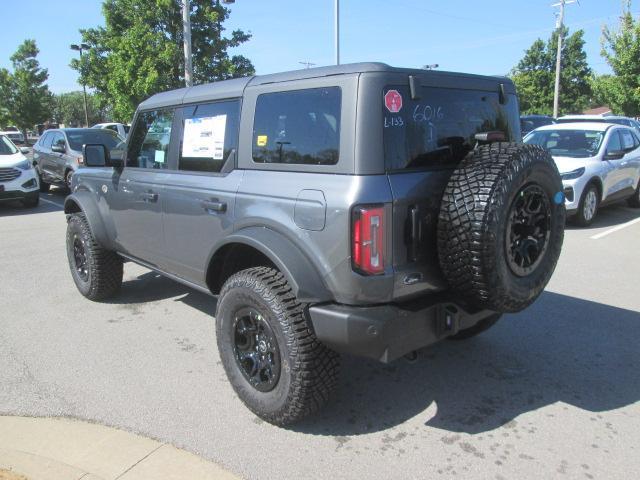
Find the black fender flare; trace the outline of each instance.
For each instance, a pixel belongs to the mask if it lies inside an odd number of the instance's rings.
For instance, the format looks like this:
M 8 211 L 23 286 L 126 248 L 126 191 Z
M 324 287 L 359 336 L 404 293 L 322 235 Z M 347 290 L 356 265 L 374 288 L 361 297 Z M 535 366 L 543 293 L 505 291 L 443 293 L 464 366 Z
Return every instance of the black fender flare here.
M 273 230 L 263 227 L 247 227 L 233 233 L 216 245 L 209 257 L 209 264 L 217 252 L 226 245 L 234 243 L 244 244 L 256 249 L 266 256 L 284 275 L 292 288 L 298 300 L 304 303 L 315 303 L 329 301 L 334 298 L 323 281 L 317 269 L 300 248 L 285 236 Z
M 81 190 L 73 193 L 66 197 L 64 204 L 64 210 L 65 214 L 71 214 L 80 211 L 84 214 L 94 238 L 97 243 L 103 247 L 112 250 L 112 243 L 108 235 L 95 198 L 95 194 L 86 190 Z

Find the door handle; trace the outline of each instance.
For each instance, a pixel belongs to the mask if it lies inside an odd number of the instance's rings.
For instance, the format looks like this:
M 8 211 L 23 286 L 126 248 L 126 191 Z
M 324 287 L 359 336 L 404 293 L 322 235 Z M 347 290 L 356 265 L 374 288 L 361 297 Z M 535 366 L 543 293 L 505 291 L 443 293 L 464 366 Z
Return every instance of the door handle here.
M 225 212 L 227 208 L 227 204 L 225 202 L 215 201 L 208 201 L 204 200 L 201 204 L 203 208 L 207 211 L 221 212 Z
M 146 192 L 141 194 L 141 198 L 146 202 L 150 202 L 153 203 L 157 202 L 158 198 L 158 194 L 153 192 Z

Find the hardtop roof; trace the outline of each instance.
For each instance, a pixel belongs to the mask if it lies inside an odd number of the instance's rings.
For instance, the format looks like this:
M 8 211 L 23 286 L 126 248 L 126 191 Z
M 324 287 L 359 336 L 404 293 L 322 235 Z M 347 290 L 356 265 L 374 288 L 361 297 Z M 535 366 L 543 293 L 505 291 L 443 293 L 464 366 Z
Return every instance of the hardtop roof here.
M 443 71 L 392 67 L 384 63 L 374 62 L 364 62 L 296 70 L 292 71 L 226 80 L 163 92 L 154 95 L 141 103 L 139 109 L 145 109 L 237 97 L 241 97 L 246 86 L 261 85 L 329 76 L 366 73 L 370 72 L 411 74 L 429 77 L 433 79 L 451 77 L 484 80 L 490 79 L 499 80 L 513 89 L 511 80 L 506 77 L 478 75 Z

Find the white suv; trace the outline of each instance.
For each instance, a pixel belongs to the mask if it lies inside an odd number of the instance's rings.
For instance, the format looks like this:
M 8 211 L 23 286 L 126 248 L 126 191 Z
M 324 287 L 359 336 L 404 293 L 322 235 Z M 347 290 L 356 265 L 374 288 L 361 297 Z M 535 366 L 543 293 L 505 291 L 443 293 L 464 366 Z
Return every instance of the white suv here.
M 563 181 L 567 215 L 573 214 L 580 225 L 587 226 L 593 221 L 600 206 L 610 203 L 626 199 L 631 207 L 640 207 L 640 140 L 632 128 L 614 124 L 581 122 L 551 125 L 538 128 L 525 137 L 524 143 L 539 145 L 548 150 L 553 157 L 562 176 Z
M 6 136 L 0 134 L 0 201 L 20 200 L 25 207 L 34 207 L 38 205 L 39 201 L 39 180 L 31 161 L 26 158 L 24 154 L 29 152 L 28 148 L 19 148 Z

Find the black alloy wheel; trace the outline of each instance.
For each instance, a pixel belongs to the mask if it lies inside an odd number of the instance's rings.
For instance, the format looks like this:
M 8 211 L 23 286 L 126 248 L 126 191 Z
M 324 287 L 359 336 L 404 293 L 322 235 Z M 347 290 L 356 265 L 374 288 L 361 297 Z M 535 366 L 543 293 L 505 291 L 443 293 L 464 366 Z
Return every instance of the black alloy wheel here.
M 514 199 L 509 212 L 505 243 L 507 260 L 509 267 L 514 274 L 520 277 L 524 277 L 534 271 L 544 256 L 549 241 L 551 222 L 551 208 L 547 194 L 539 185 L 531 184 L 523 187 Z
M 280 354 L 275 334 L 260 312 L 250 307 L 245 307 L 235 312 L 233 325 L 234 339 L 233 350 L 238 367 L 248 382 L 257 390 L 263 392 L 271 391 L 276 385 L 279 379 L 281 366 Z
M 80 237 L 76 234 L 73 239 L 73 256 L 75 268 L 78 275 L 81 280 L 85 282 L 89 281 L 89 271 L 86 252 L 84 243 Z

